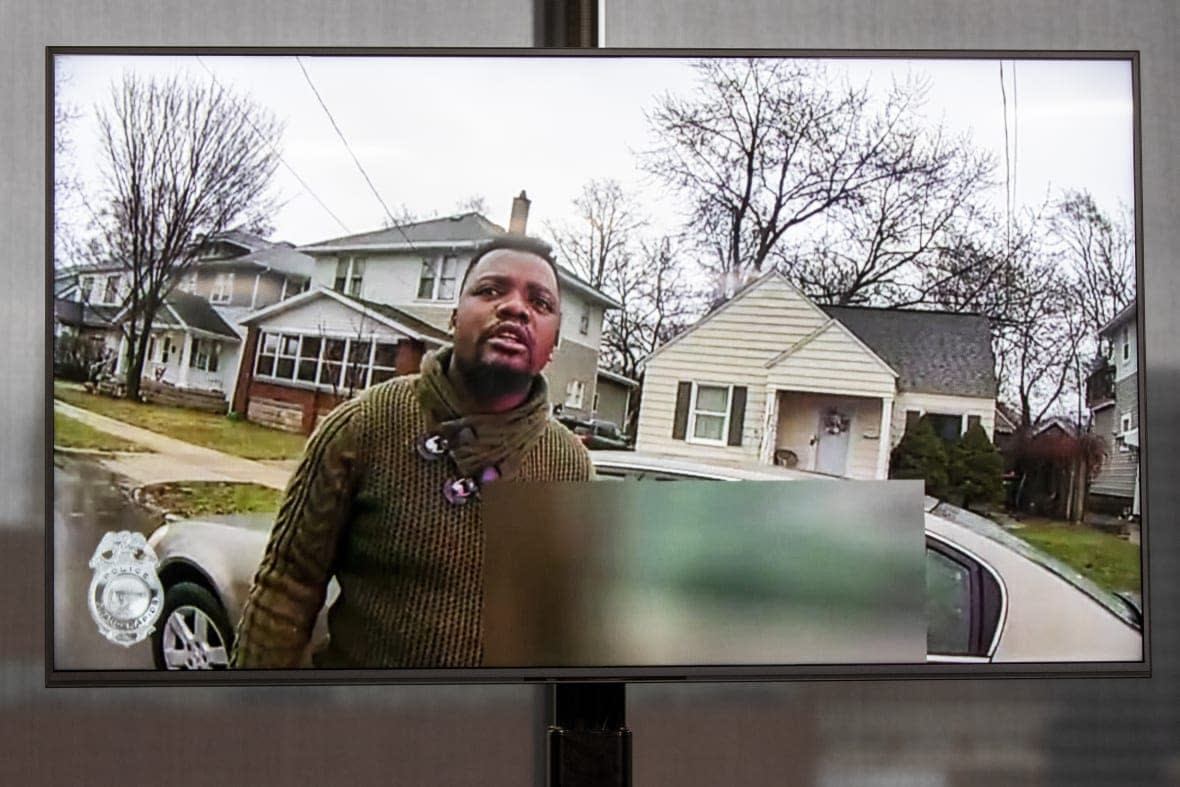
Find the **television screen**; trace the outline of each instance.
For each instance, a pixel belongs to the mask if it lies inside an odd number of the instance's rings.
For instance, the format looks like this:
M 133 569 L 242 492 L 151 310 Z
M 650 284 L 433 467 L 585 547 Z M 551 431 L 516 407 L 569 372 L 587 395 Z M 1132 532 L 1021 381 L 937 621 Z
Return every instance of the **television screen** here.
M 50 683 L 271 680 L 510 681 L 527 679 L 1147 673 L 1141 418 L 1136 57 L 1132 55 L 816 57 L 764 52 L 147 52 L 52 49 L 50 286 L 53 466 L 48 670 Z

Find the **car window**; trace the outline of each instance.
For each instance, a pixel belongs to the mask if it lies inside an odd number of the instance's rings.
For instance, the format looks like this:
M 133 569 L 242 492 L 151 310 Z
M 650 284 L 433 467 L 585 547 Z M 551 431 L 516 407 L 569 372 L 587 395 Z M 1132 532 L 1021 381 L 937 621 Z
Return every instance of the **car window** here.
M 987 657 L 1001 619 L 1002 591 L 998 582 L 989 569 L 972 557 L 942 542 L 928 538 L 926 554 L 927 586 L 926 608 L 927 628 L 927 650 L 929 654 L 946 656 Z
M 926 602 L 927 632 L 927 649 L 929 653 L 952 655 L 971 655 L 971 573 L 968 567 L 932 549 L 927 549 L 926 556 L 927 591 Z

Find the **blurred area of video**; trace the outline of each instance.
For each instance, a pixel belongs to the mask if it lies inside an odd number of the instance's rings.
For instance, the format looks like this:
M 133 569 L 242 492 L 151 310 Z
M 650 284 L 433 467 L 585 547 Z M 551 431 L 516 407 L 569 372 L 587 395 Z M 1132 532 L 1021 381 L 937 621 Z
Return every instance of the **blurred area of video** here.
M 921 485 L 912 483 L 740 482 L 687 481 L 674 484 L 506 484 L 486 494 L 485 666 L 571 666 L 922 663 L 926 655 L 924 536 Z

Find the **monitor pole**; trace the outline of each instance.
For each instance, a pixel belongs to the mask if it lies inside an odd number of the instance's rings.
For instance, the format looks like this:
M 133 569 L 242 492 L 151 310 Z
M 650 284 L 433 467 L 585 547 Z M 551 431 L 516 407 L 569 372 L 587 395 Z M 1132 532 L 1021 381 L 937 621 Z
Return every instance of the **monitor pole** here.
M 551 722 L 548 728 L 547 785 L 551 787 L 631 787 L 631 734 L 625 725 L 625 684 L 620 682 L 560 683 L 548 687 L 551 697 Z

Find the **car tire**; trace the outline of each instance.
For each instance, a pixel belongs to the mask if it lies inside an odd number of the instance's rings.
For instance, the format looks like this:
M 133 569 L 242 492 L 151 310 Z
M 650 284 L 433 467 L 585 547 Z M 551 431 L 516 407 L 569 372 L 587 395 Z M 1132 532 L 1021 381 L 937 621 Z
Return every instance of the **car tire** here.
M 233 633 L 226 611 L 214 594 L 200 584 L 185 581 L 174 584 L 166 590 L 163 611 L 152 637 L 153 655 L 157 669 L 168 670 L 223 669 L 227 667 L 233 640 Z

